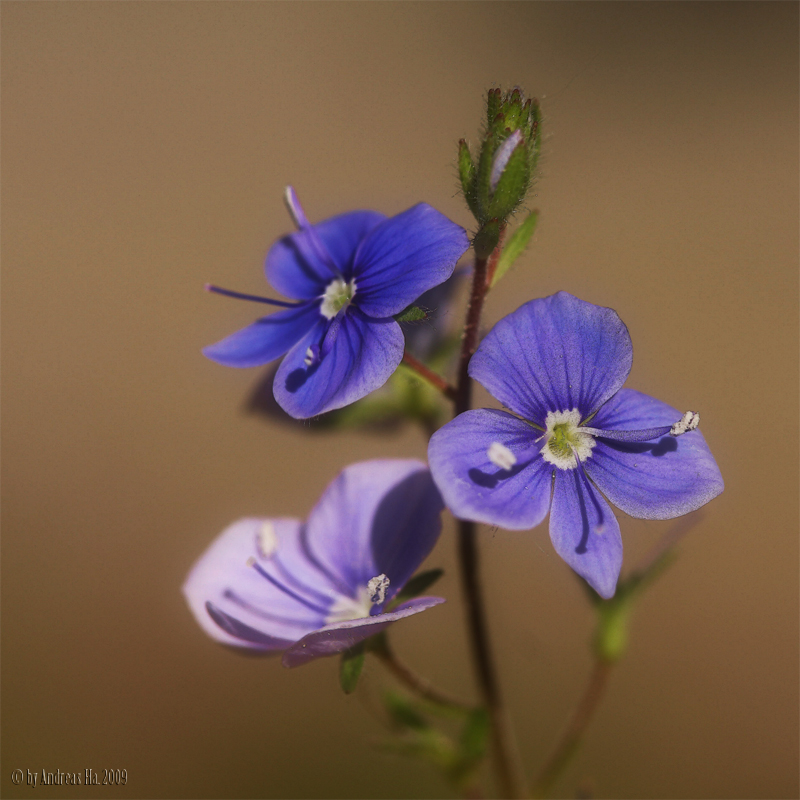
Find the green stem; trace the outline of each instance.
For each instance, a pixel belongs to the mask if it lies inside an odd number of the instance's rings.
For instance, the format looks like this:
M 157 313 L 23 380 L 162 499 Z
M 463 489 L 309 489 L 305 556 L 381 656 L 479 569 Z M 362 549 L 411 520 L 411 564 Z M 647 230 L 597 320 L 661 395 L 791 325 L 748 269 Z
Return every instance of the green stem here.
M 431 703 L 441 706 L 464 711 L 472 710 L 473 706 L 458 699 L 452 697 L 436 689 L 425 679 L 415 673 L 398 659 L 390 647 L 385 637 L 380 647 L 373 647 L 372 652 L 394 676 L 397 680 L 409 689 Z
M 595 662 L 591 675 L 582 696 L 564 733 L 543 768 L 536 782 L 533 794 L 534 799 L 547 797 L 553 785 L 576 753 L 584 733 L 605 691 L 613 665 L 610 661 L 598 658 Z

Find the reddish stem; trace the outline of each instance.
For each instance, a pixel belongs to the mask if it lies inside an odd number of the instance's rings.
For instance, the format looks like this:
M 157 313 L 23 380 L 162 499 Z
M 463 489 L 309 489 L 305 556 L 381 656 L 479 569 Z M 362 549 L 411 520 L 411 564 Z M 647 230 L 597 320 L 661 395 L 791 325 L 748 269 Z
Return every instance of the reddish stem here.
M 418 360 L 406 350 L 403 355 L 403 362 L 410 368 L 416 372 L 425 380 L 449 399 L 455 401 L 456 389 L 437 373 L 433 371 L 424 364 Z

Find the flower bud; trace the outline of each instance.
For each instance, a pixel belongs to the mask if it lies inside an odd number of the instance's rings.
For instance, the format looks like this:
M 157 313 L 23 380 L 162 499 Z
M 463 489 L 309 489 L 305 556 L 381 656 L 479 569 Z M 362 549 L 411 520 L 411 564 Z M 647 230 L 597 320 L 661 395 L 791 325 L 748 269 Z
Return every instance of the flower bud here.
M 459 143 L 459 173 L 462 189 L 470 209 L 481 225 L 492 219 L 506 220 L 524 200 L 529 188 L 540 150 L 540 115 L 538 103 L 531 99 L 526 100 L 521 89 L 516 87 L 504 95 L 500 89 L 489 90 L 487 102 L 487 123 L 476 166 L 464 140 Z

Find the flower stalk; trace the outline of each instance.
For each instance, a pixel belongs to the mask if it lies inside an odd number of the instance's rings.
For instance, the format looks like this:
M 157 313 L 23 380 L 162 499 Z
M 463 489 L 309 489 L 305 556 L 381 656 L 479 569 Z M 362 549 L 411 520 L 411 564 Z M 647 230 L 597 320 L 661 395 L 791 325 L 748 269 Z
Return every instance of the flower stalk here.
M 383 664 L 386 668 L 400 683 L 423 699 L 438 706 L 459 711 L 472 711 L 472 706 L 437 689 L 427 680 L 418 675 L 405 664 L 397 658 L 385 635 L 380 635 L 373 639 L 370 650 Z
M 492 653 L 479 570 L 479 556 L 476 539 L 477 525 L 471 521 L 458 519 L 458 550 L 462 588 L 467 608 L 467 621 L 474 662 L 481 694 L 491 719 L 493 763 L 497 782 L 504 797 L 520 798 L 526 796 L 525 779 L 508 714 L 504 704 Z M 468 373 L 469 360 L 476 350 L 482 308 L 487 291 L 487 266 L 490 258 L 476 257 L 471 290 L 458 366 L 458 375 L 454 403 L 454 416 L 469 410 L 471 403 L 471 380 Z

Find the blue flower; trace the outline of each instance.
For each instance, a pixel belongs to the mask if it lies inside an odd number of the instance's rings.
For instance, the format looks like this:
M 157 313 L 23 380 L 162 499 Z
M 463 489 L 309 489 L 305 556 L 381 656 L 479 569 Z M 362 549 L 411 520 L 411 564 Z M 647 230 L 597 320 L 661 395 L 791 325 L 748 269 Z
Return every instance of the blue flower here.
M 268 253 L 265 266 L 267 280 L 280 293 L 299 302 L 289 303 L 207 287 L 214 292 L 284 307 L 202 351 L 206 356 L 227 366 L 250 367 L 265 364 L 286 354 L 274 382 L 275 401 L 292 417 L 303 419 L 348 405 L 385 384 L 403 357 L 404 342 L 401 328 L 393 318 L 424 292 L 446 280 L 470 244 L 465 231 L 427 204 L 419 204 L 390 219 L 375 211 L 354 211 L 311 226 L 290 186 L 286 192 L 287 204 L 299 230 L 279 240 Z
M 500 410 L 483 409 L 464 412 L 433 435 L 429 448 L 430 469 L 448 507 L 459 517 L 511 529 L 526 529 L 539 525 L 550 510 L 550 536 L 557 553 L 605 599 L 614 594 L 622 562 L 622 545 L 618 522 L 606 499 L 634 518 L 669 519 L 694 511 L 722 492 L 724 485 L 720 472 L 697 426 L 700 416 L 690 411 L 683 415 L 665 403 L 622 386 L 632 367 L 632 347 L 627 328 L 613 310 L 592 305 L 563 292 L 527 303 L 499 322 L 485 338 L 470 362 L 469 374 L 518 417 Z
M 306 521 L 282 518 L 240 520 L 226 529 L 193 567 L 182 590 L 198 623 L 213 638 L 221 643 L 268 653 L 284 651 L 283 664 L 291 668 L 321 656 L 335 655 L 384 630 L 391 623 L 444 602 L 440 597 L 418 597 L 385 610 L 435 545 L 440 532 L 443 503 L 426 466 L 417 460 L 378 460 L 349 465 L 328 487 Z

